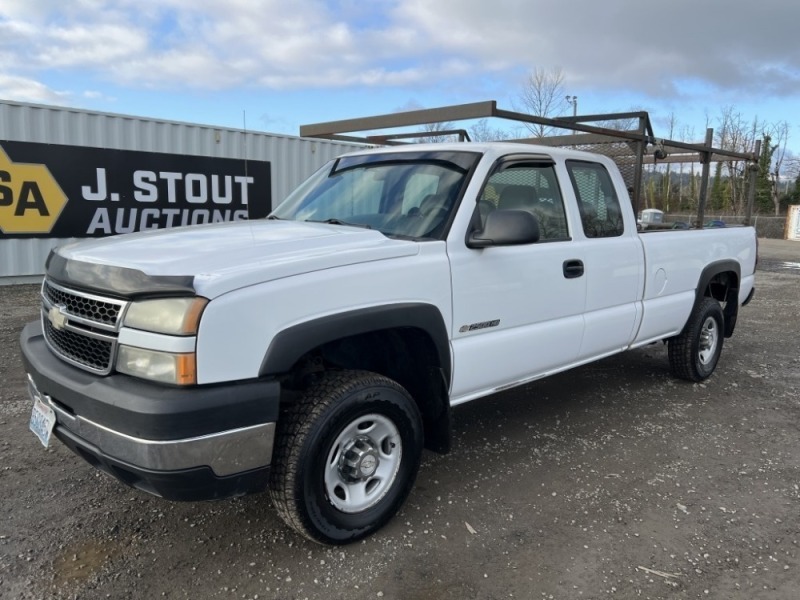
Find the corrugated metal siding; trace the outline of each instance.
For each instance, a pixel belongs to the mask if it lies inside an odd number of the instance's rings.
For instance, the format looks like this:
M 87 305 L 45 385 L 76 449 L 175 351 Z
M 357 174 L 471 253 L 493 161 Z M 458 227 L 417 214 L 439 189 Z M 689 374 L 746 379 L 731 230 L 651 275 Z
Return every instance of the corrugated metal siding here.
M 350 144 L 194 124 L 167 121 L 57 107 L 0 101 L 0 140 L 46 143 L 128 150 L 267 161 L 272 162 L 272 203 L 278 203 L 317 168 L 334 157 L 358 147 Z M 51 248 L 69 242 L 63 238 L 0 240 L 0 277 L 36 275 L 43 273 L 44 262 Z

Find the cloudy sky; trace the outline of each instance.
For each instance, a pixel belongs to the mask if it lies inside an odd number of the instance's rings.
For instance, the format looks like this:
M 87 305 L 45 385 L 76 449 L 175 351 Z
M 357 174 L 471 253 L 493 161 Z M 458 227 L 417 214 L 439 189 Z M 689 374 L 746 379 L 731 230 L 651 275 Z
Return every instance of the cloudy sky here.
M 248 129 L 296 134 L 300 124 L 385 113 L 408 107 L 429 107 L 495 99 L 502 108 L 513 109 L 526 76 L 535 68 L 564 70 L 566 93 L 577 96 L 579 114 L 642 109 L 650 110 L 658 135 L 668 136 L 664 125 L 671 112 L 701 140 L 708 118 L 714 121 L 723 107 L 733 106 L 746 120 L 789 121 L 794 151 L 800 150 L 800 2 L 796 0 L 668 0 L 561 0 L 225 0 L 1 0 L 0 5 L 0 99 L 59 105 L 240 128 L 245 114 Z

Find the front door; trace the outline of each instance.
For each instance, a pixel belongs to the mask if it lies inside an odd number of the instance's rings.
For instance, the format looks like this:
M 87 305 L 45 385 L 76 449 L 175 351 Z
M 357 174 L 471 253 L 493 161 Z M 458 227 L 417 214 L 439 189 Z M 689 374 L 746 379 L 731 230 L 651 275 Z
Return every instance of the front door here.
M 562 197 L 552 162 L 540 158 L 516 156 L 512 159 L 499 162 L 485 184 L 478 205 L 482 222 L 491 210 L 527 210 L 538 218 L 541 239 L 534 244 L 478 249 L 467 248 L 462 233 L 451 232 L 448 249 L 451 266 L 454 303 L 453 339 L 454 371 L 451 400 L 455 404 L 475 398 L 497 389 L 536 378 L 576 361 L 578 356 L 584 329 L 583 315 L 586 293 L 586 279 L 582 274 L 584 257 L 571 239 Z

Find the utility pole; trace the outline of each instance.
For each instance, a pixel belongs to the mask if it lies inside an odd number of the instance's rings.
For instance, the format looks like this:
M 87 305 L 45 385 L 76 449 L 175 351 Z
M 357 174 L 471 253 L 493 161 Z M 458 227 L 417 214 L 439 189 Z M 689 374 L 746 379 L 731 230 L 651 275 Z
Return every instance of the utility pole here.
M 567 103 L 571 104 L 573 109 L 573 117 L 577 116 L 577 105 L 578 97 L 573 95 L 567 95 L 566 98 Z
M 573 111 L 573 117 L 577 117 L 577 107 L 578 97 L 575 95 L 566 95 L 566 99 L 567 103 L 572 105 Z M 573 130 L 571 134 L 575 135 L 575 130 Z

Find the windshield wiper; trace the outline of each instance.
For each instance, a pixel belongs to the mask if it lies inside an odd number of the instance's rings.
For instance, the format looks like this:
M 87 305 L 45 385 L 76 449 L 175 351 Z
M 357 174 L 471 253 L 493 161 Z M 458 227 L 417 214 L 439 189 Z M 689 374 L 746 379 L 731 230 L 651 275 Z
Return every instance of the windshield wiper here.
M 282 220 L 281 218 L 274 215 L 270 215 L 266 217 L 268 221 L 269 220 Z
M 308 222 L 329 224 L 340 225 L 358 227 L 368 229 L 372 229 L 371 225 L 359 223 L 346 222 L 337 218 L 328 218 L 330 219 L 320 220 L 307 219 L 304 221 Z

